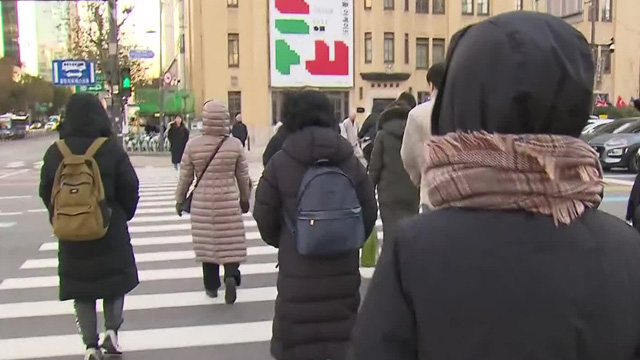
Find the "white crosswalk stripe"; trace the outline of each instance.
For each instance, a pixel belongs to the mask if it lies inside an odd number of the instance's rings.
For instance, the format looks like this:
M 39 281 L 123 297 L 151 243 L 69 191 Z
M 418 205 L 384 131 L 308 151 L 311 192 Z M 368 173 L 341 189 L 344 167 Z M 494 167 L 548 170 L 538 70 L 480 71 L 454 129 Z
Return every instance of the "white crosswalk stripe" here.
M 195 255 L 191 247 L 190 218 L 187 213 L 181 217 L 175 214 L 173 195 L 176 180 L 169 177 L 163 178 L 141 177 L 140 207 L 129 225 L 141 284 L 125 299 L 125 324 L 120 333 L 121 344 L 125 352 L 135 353 L 138 359 L 159 359 L 156 351 L 206 348 L 215 353 L 204 358 L 216 358 L 215 351 L 237 351 L 233 357 L 249 360 L 268 359 L 269 342 L 272 332 L 272 314 L 277 292 L 277 250 L 262 242 L 256 223 L 250 214 L 243 216 L 247 239 L 248 262 L 241 265 L 242 285 L 238 290 L 238 299 L 234 308 L 224 304 L 224 285 L 219 298 L 209 299 L 203 291 L 201 266 L 195 260 Z M 49 240 L 42 243 L 36 254 L 24 262 L 14 277 L 0 281 L 0 330 L 0 347 L 0 360 L 62 358 L 71 360 L 80 356 L 85 348 L 75 328 L 72 302 L 59 302 L 56 296 L 58 282 L 57 271 L 58 261 L 56 256 L 59 243 Z M 258 357 L 244 356 L 244 346 L 259 346 L 265 351 Z M 373 269 L 361 268 L 365 281 L 373 275 Z M 236 318 L 228 314 L 237 311 Z M 382 238 L 379 225 L 378 237 Z M 97 307 L 101 312 L 100 301 Z

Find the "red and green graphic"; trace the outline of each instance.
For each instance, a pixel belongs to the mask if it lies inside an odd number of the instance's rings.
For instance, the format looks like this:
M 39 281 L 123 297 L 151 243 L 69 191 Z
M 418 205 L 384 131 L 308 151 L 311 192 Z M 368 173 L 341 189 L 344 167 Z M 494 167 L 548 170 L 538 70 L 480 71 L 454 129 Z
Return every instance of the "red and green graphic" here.
M 304 85 L 323 86 L 352 86 L 353 42 L 353 0 L 270 0 L 272 72 L 272 86 L 300 86 Z

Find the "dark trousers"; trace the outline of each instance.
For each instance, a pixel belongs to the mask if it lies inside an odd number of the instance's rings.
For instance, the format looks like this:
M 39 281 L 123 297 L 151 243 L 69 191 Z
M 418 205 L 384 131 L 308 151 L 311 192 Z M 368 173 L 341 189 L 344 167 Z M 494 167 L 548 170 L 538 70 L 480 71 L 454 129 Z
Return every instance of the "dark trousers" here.
M 203 271 L 203 277 L 204 285 L 205 289 L 211 291 L 215 291 L 219 289 L 221 285 L 220 278 L 220 265 L 212 263 L 202 263 Z M 241 275 L 238 263 L 229 263 L 223 265 L 224 269 L 224 279 L 233 278 L 236 280 L 236 284 L 239 286 L 241 282 Z
M 76 318 L 76 322 L 82 336 L 83 341 L 87 348 L 98 348 L 98 336 L 96 306 L 96 300 L 75 300 L 74 305 Z M 108 330 L 118 331 L 123 322 L 123 318 L 124 296 L 116 298 L 103 300 L 103 310 L 105 329 Z
M 383 241 L 392 241 L 398 226 L 404 220 L 406 220 L 418 214 L 419 210 L 418 206 L 413 207 L 409 207 L 397 204 L 380 204 L 380 215 L 383 225 Z

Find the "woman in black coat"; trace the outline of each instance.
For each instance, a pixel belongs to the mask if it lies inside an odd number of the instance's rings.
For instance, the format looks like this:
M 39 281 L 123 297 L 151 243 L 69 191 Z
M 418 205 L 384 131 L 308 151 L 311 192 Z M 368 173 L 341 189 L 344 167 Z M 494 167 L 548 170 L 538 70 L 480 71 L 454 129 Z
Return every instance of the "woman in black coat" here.
M 87 360 L 100 359 L 99 346 L 107 353 L 116 355 L 120 352 L 117 339 L 117 333 L 122 323 L 122 316 L 124 296 L 138 285 L 138 275 L 126 221 L 133 219 L 138 201 L 138 178 L 121 144 L 110 138 L 99 148 L 94 157 L 99 167 L 104 187 L 106 201 L 112 211 L 110 225 L 104 238 L 98 240 L 83 242 L 59 241 L 59 266 L 58 271 L 60 280 L 59 295 L 61 301 L 74 300 L 77 319 L 87 351 Z M 84 154 L 96 138 L 111 136 L 110 120 L 100 102 L 95 96 L 87 94 L 76 94 L 71 97 L 66 109 L 66 117 L 61 126 L 60 137 L 74 154 Z M 46 207 L 51 211 L 52 207 L 51 199 L 55 173 L 63 157 L 55 144 L 49 148 L 44 156 L 39 193 Z M 106 333 L 103 344 L 99 345 L 95 310 L 95 299 L 104 299 L 104 309 Z
M 562 20 L 546 14 L 515 12 L 498 16 L 460 31 L 450 42 L 445 78 L 432 116 L 434 137 L 426 143 L 424 175 L 428 181 L 428 200 L 433 210 L 400 227 L 394 241 L 386 243 L 362 307 L 354 337 L 354 359 L 359 360 L 522 360 L 628 360 L 640 358 L 640 234 L 619 219 L 595 209 L 601 200 L 602 172 L 596 152 L 578 138 L 588 118 L 592 102 L 594 67 L 590 47 L 583 35 Z
M 399 99 L 388 107 L 380 116 L 378 122 L 378 130 L 369 165 L 369 175 L 375 189 L 377 187 L 381 218 L 383 223 L 384 239 L 390 241 L 393 236 L 395 229 L 400 222 L 418 214 L 419 210 L 420 197 L 419 190 L 411 180 L 403 165 L 400 153 L 408 115 L 412 108 L 408 103 Z M 405 97 L 413 97 L 409 94 L 403 93 Z M 415 99 L 412 103 L 410 100 L 407 102 L 415 104 Z
M 361 280 L 359 269 L 359 252 L 355 250 L 337 257 L 323 258 L 314 258 L 302 256 L 297 252 L 293 237 L 285 224 L 283 214 L 295 218 L 298 190 L 307 169 L 320 160 L 327 160 L 341 169 L 353 182 L 363 210 L 365 232 L 368 236 L 374 228 L 377 211 L 374 191 L 363 167 L 353 153 L 353 147 L 338 133 L 338 123 L 333 117 L 333 109 L 327 97 L 320 92 L 307 90 L 298 94 L 295 99 L 296 105 L 290 109 L 283 124 L 291 133 L 280 151 L 269 162 L 257 189 L 254 216 L 263 239 L 267 243 L 279 249 L 278 296 L 276 302 L 271 353 L 277 360 L 344 360 L 360 301 L 359 289 Z
M 189 139 L 189 131 L 185 125 L 181 117 L 177 116 L 173 122 L 172 122 L 168 131 L 168 139 L 170 143 L 170 149 L 171 153 L 172 163 L 177 171 L 181 161 L 187 143 Z

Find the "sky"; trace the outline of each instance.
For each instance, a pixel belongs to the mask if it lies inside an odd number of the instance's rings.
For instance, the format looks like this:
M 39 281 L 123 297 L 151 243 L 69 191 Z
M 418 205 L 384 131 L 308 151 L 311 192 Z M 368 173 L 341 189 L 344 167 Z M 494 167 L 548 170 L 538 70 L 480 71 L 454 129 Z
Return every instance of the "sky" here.
M 40 6 L 55 6 L 56 3 L 42 2 L 38 4 L 34 1 L 19 1 L 18 6 L 21 56 L 27 72 L 34 74 L 38 72 L 38 43 L 52 43 L 52 47 L 60 41 L 56 36 L 49 36 L 53 33 L 56 33 L 54 24 L 48 19 L 43 20 L 36 8 Z M 122 30 L 126 33 L 124 41 L 140 49 L 152 49 L 157 55 L 159 48 L 159 0 L 119 0 L 119 7 L 123 8 L 130 5 L 134 5 L 134 9 Z M 158 73 L 157 58 L 145 61 L 149 67 L 149 71 L 154 74 Z M 150 30 L 155 30 L 154 34 L 146 33 Z

